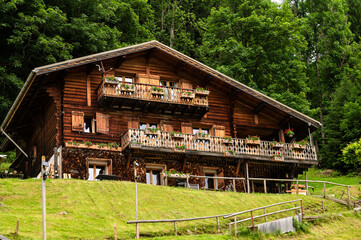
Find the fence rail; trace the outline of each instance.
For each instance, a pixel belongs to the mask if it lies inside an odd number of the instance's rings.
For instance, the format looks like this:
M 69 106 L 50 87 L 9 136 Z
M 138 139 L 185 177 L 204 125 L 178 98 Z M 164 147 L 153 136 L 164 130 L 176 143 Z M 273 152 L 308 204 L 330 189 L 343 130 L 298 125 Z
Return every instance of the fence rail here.
M 303 211 L 302 200 L 298 199 L 299 200 L 295 200 L 284 202 L 278 203 L 253 209 L 235 213 L 216 215 L 212 216 L 200 217 L 191 218 L 177 219 L 169 219 L 147 220 L 133 220 L 127 221 L 127 224 L 136 224 L 136 239 L 139 239 L 139 227 L 140 223 L 144 224 L 155 223 L 174 223 L 174 232 L 177 237 L 177 222 L 192 221 L 208 219 L 215 218 L 217 223 L 217 232 L 220 233 L 220 225 L 219 218 L 223 217 L 224 219 L 234 217 L 235 221 L 228 224 L 230 225 L 235 224 L 235 234 L 237 234 L 236 224 L 240 222 L 249 221 L 247 220 L 252 220 L 253 227 L 254 229 L 254 219 L 264 217 L 267 222 L 267 216 L 273 215 L 279 213 L 301 209 L 301 216 L 303 215 Z M 285 204 L 290 203 L 297 202 L 300 201 L 300 207 L 296 207 L 269 213 L 261 214 L 263 215 L 253 216 L 253 212 L 257 210 L 270 208 L 271 207 Z M 236 216 L 245 213 L 251 213 L 251 218 L 244 219 L 236 221 Z
M 275 155 L 279 154 L 285 157 L 283 159 L 316 161 L 317 157 L 315 147 L 307 145 L 301 150 L 291 143 L 285 143 L 280 147 L 275 148 L 272 141 L 260 141 L 260 144 L 247 144 L 246 139 L 236 138 L 232 138 L 232 141 L 227 143 L 224 138 L 221 137 L 207 136 L 207 139 L 202 139 L 197 136 L 197 134 L 187 134 L 183 133 L 180 137 L 173 137 L 170 132 L 159 131 L 157 134 L 147 134 L 146 130 L 134 129 L 129 129 L 122 135 L 122 149 L 126 148 L 129 144 L 134 143 L 138 144 L 140 148 L 143 146 L 151 147 L 175 149 L 176 146 L 185 146 L 186 150 L 184 151 L 201 151 L 215 153 L 220 153 L 227 157 L 240 157 L 243 155 L 249 155 L 269 158 L 271 161 Z

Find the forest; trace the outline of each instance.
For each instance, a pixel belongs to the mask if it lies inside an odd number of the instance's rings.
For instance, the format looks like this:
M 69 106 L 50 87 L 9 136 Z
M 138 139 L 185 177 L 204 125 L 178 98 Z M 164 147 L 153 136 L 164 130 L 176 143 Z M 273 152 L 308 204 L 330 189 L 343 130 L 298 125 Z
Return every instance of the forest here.
M 219 71 L 266 94 L 279 101 L 320 121 L 324 125 L 314 135 L 315 143 L 319 151 L 319 167 L 336 169 L 345 173 L 360 172 L 361 165 L 361 0 L 285 0 L 281 3 L 269 0 L 102 0 L 5 0 L 0 2 L 0 121 L 2 122 L 31 70 L 36 67 L 155 39 L 214 68 Z

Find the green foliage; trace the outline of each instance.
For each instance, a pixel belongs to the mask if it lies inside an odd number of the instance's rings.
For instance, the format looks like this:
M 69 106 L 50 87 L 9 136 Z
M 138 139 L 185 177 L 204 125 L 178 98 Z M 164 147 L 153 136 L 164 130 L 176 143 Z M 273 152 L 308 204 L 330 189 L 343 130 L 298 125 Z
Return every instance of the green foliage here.
M 361 166 L 361 139 L 358 140 L 358 141 L 350 143 L 342 150 L 343 157 L 343 161 L 349 170 L 354 171 L 358 171 L 359 173 Z

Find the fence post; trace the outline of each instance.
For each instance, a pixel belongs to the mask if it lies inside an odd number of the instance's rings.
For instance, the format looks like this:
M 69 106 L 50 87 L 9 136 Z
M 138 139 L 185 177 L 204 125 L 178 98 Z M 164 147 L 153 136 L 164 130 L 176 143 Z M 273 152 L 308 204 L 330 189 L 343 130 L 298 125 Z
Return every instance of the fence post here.
M 190 186 L 189 183 L 189 175 L 187 175 L 187 180 L 186 178 L 187 182 L 186 185 L 187 183 L 187 188 L 191 187 Z
M 308 183 L 307 179 L 308 181 L 307 176 L 307 170 L 305 170 L 305 177 L 306 183 L 305 181 L 306 187 L 306 195 L 310 195 L 308 193 Z
M 220 233 L 220 228 L 219 217 L 216 217 L 217 223 L 217 232 Z
M 237 218 L 235 215 L 234 220 L 234 233 L 236 237 L 237 235 L 237 224 L 236 220 L 237 222 Z
M 177 229 L 176 222 L 174 222 L 174 228 L 175 236 L 177 236 Z
M 264 180 L 264 193 L 267 194 L 267 189 L 266 180 Z
M 250 193 L 250 189 L 249 178 L 248 163 L 247 161 L 246 164 L 246 174 L 247 188 L 247 192 Z
M 266 208 L 264 208 L 264 214 L 266 214 Z M 267 216 L 265 216 L 265 222 L 267 222 Z
M 324 198 L 326 198 L 327 197 L 326 192 L 326 182 L 323 182 L 324 192 Z
M 116 223 L 114 223 L 114 240 L 117 240 L 117 236 Z
M 350 189 L 349 188 L 351 187 L 347 186 L 347 192 L 348 200 L 348 204 L 351 208 L 351 204 L 350 193 Z
M 296 217 L 298 214 L 298 213 L 297 209 L 295 209 Z M 296 206 L 294 207 L 297 207 L 297 203 L 293 204 Z
M 139 223 L 136 223 L 136 239 L 139 239 Z
M 301 216 L 303 219 L 303 202 L 301 198 L 300 202 L 301 212 Z
M 233 181 L 233 191 L 236 192 L 236 183 L 234 178 Z
M 252 227 L 252 233 L 254 230 L 254 224 L 253 211 L 251 211 Z
M 297 179 L 296 184 L 296 194 L 299 194 L 299 182 Z

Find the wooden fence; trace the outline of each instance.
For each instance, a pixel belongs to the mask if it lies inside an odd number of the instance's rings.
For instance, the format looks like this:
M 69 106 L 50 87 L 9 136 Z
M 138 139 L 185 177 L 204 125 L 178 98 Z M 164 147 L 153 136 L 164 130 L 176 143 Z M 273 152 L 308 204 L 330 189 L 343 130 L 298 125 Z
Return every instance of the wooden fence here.
M 302 199 L 295 200 L 284 202 L 278 203 L 249 210 L 228 214 L 224 214 L 211 216 L 201 217 L 190 218 L 178 219 L 170 219 L 148 220 L 135 220 L 127 221 L 127 224 L 136 224 L 136 239 L 139 239 L 139 224 L 160 223 L 174 223 L 174 233 L 177 237 L 177 222 L 192 221 L 208 219 L 215 218 L 217 225 L 217 232 L 220 233 L 220 225 L 219 218 L 223 217 L 225 219 L 232 217 L 234 217 L 234 221 L 228 224 L 230 227 L 233 223 L 235 226 L 235 234 L 237 234 L 237 223 L 238 223 L 250 220 L 252 221 L 252 230 L 255 226 L 254 223 L 254 219 L 264 217 L 267 222 L 267 216 L 269 216 L 280 213 L 295 210 L 295 211 L 300 210 L 301 216 L 303 216 L 303 208 Z M 295 206 L 295 207 L 282 210 L 269 213 L 266 213 L 266 209 L 272 207 L 289 203 L 297 202 L 300 201 L 300 207 Z M 237 216 L 246 213 L 250 213 L 251 217 L 246 219 L 238 220 L 237 222 Z M 264 208 L 264 214 L 256 216 L 253 215 L 253 211 L 260 210 Z

